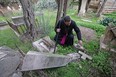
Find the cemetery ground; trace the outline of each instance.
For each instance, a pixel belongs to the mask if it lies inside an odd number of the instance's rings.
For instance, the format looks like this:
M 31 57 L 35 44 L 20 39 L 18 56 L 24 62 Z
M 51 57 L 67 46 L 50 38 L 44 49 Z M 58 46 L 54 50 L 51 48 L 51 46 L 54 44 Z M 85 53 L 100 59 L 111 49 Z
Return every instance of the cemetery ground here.
M 95 31 L 97 36 L 96 39 L 92 40 L 93 41 L 86 42 L 84 38 L 83 41 L 84 48 L 88 51 L 86 53 L 92 56 L 92 61 L 86 61 L 88 60 L 78 62 L 70 63 L 67 66 L 59 68 L 56 68 L 44 70 L 48 77 L 91 77 L 92 74 L 92 76 L 101 77 L 109 77 L 111 76 L 111 72 L 112 70 L 110 65 L 109 56 L 110 58 L 110 53 L 106 51 L 100 51 L 99 49 L 100 45 L 99 47 L 100 36 L 105 33 L 104 32 L 106 27 L 102 25 L 99 24 L 98 18 L 96 18 L 94 14 L 88 14 L 88 16 L 86 17 L 81 18 L 77 17 L 75 11 L 72 13 L 72 10 L 70 10 L 68 11 L 68 15 L 70 15 L 73 20 L 75 20 L 78 26 L 81 26 L 89 28 Z M 20 40 L 10 28 L 2 30 L 0 30 L 0 46 L 4 46 L 4 45 L 9 47 L 15 50 L 17 50 L 16 44 L 24 53 L 26 53 L 30 50 L 35 50 L 37 49 L 33 48 L 32 44 L 28 42 L 25 43 L 20 41 Z M 55 33 L 54 30 L 55 14 L 57 14 L 52 11 L 53 12 L 49 12 L 45 10 L 44 15 L 45 19 L 47 19 L 46 22 L 46 24 L 44 24 L 45 30 L 46 33 L 41 36 L 41 37 L 46 36 L 50 36 L 50 37 L 53 41 Z M 64 55 L 70 53 L 77 52 L 74 48 L 70 47 L 63 47 L 58 45 L 58 49 L 56 53 L 57 54 L 62 54 Z M 0 20 L 2 20 L 5 18 L 1 17 L 0 16 Z M 115 14 L 110 14 L 112 15 L 108 15 L 106 16 L 111 16 Z M 88 20 L 92 22 L 85 21 L 83 20 Z M 75 40 L 75 42 L 76 44 L 78 40 Z M 36 39 L 37 41 L 40 37 Z

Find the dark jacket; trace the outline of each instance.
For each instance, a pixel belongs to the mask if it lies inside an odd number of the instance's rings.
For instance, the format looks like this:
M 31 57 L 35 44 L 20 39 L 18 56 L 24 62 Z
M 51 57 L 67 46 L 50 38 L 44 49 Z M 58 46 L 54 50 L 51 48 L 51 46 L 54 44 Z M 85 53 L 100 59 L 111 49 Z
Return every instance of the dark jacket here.
M 69 34 L 67 35 L 73 34 L 73 28 L 75 32 L 76 32 L 78 40 L 82 40 L 81 33 L 80 29 L 78 28 L 75 22 L 76 21 L 71 20 L 71 22 L 70 26 L 68 26 L 65 24 L 63 19 L 59 21 L 55 28 L 55 31 L 57 34 L 56 29 L 60 28 L 61 29 L 59 35 L 63 36 L 67 34 Z

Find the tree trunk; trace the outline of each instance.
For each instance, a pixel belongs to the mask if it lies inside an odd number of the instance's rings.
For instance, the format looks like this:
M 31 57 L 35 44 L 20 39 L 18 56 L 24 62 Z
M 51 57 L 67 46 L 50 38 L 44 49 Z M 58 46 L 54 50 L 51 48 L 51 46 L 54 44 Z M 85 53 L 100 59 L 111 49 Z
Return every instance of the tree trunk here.
M 81 7 L 79 11 L 78 16 L 84 16 L 85 15 L 87 2 L 89 0 L 82 0 Z
M 67 16 L 66 15 L 66 13 L 68 5 L 68 0 L 64 0 L 64 4 L 63 11 L 63 17 Z
M 58 22 L 61 18 L 63 15 L 63 10 L 64 0 L 56 0 L 57 6 L 58 4 L 58 9 L 57 14 L 55 26 L 56 26 Z
M 83 0 L 79 0 L 78 12 L 79 13 L 81 7 L 82 1 Z
M 91 0 L 88 0 L 86 6 L 86 13 L 88 9 L 90 4 Z
M 98 10 L 96 16 L 99 17 L 101 15 L 104 8 L 104 6 L 107 1 L 108 0 L 104 0 Z
M 33 40 L 35 35 L 35 29 L 34 31 L 35 22 L 34 9 L 33 9 L 31 0 L 19 0 L 22 6 L 24 19 L 26 25 L 28 29 L 27 30 L 28 34 L 30 35 L 30 39 Z

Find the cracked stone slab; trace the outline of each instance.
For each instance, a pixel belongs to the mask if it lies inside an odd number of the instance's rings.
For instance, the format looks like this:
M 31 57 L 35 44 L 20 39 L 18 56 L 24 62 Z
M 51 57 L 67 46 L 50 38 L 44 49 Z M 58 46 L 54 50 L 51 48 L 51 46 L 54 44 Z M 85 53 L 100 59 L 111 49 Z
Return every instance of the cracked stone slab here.
M 0 47 L 0 77 L 11 77 L 12 75 L 15 71 L 19 65 L 20 63 L 20 57 L 17 52 L 13 50 L 10 48 L 3 46 L 4 47 Z
M 61 67 L 66 65 L 71 61 L 70 57 L 62 55 L 54 54 L 50 53 L 46 53 L 31 51 L 29 51 L 26 55 L 23 61 L 22 70 L 23 71 L 28 71 L 32 70 L 45 69 L 50 68 Z

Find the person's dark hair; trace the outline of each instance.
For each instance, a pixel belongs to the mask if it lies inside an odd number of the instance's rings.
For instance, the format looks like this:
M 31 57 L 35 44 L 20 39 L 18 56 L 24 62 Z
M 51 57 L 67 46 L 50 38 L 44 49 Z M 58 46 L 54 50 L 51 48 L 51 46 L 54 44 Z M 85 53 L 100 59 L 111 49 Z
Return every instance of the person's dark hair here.
M 71 19 L 70 16 L 65 16 L 64 19 L 65 22 L 70 22 Z

